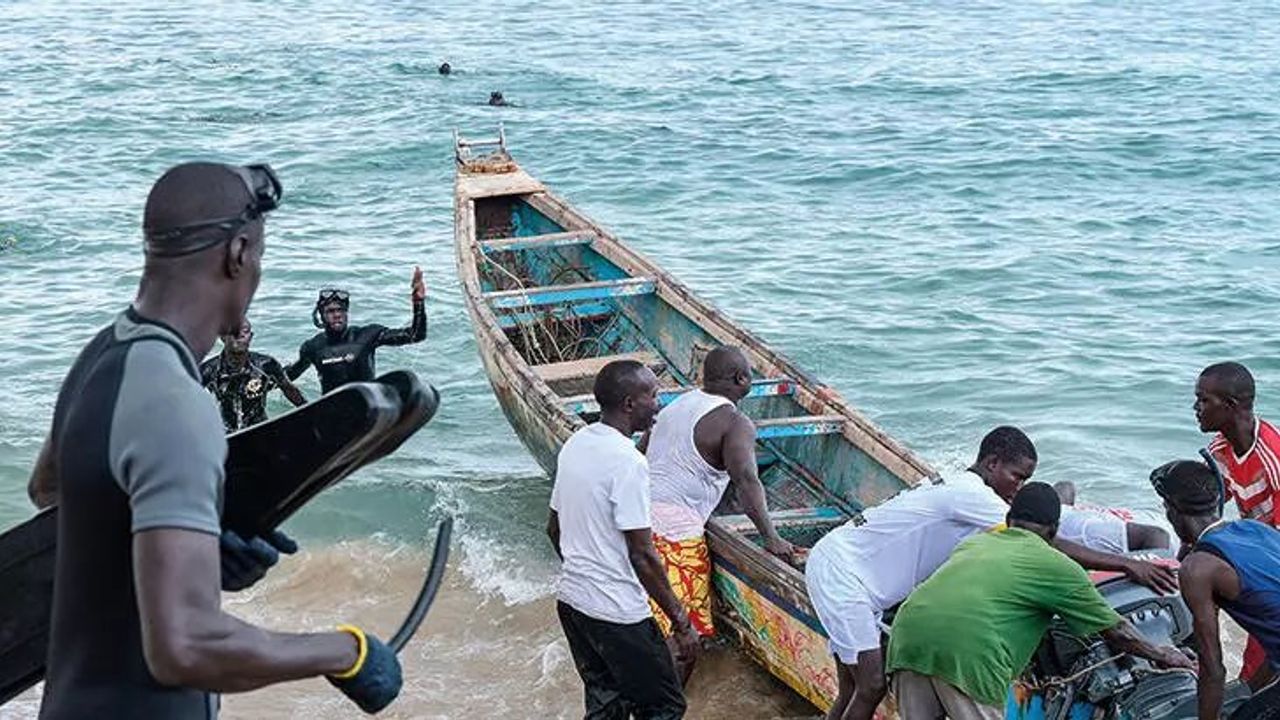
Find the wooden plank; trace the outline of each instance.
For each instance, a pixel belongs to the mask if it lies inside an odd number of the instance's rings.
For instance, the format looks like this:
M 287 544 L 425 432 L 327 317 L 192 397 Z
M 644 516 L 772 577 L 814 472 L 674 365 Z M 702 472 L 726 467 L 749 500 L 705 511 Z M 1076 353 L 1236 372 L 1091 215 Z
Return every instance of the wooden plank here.
M 841 508 L 827 506 L 776 510 L 770 510 L 769 515 L 775 526 L 807 525 L 818 523 L 844 522 L 850 518 Z M 746 514 L 716 515 L 725 526 L 737 532 L 756 533 L 753 521 Z
M 774 418 L 757 421 L 757 439 L 772 439 L 790 437 L 841 433 L 846 419 L 843 415 L 814 415 L 780 418 Z
M 520 195 L 540 192 L 545 190 L 544 186 L 518 167 L 510 172 L 493 173 L 459 172 L 456 178 L 455 192 L 460 196 L 470 199 L 510 195 Z
M 625 279 L 529 288 L 483 293 L 482 297 L 495 309 L 518 309 L 532 307 L 589 301 L 628 296 L 651 294 L 655 291 L 655 282 L 650 278 L 623 278 Z
M 532 370 L 548 383 L 558 381 L 595 376 L 605 365 L 617 360 L 634 360 L 642 363 L 649 367 L 660 366 L 664 364 L 661 358 L 656 353 L 648 352 L 636 352 L 564 362 L 531 366 Z
M 505 251 L 520 251 L 539 248 L 589 244 L 599 236 L 592 230 L 576 230 L 573 231 L 487 240 L 478 243 L 481 249 L 487 254 Z
M 795 391 L 795 382 L 788 378 L 766 378 L 754 380 L 746 397 L 762 397 L 792 395 Z M 564 398 L 565 409 L 569 412 L 575 414 L 594 413 L 599 412 L 599 407 L 592 394 L 584 394 Z M 665 406 L 681 395 L 690 391 L 693 387 L 686 387 L 659 389 L 659 404 Z

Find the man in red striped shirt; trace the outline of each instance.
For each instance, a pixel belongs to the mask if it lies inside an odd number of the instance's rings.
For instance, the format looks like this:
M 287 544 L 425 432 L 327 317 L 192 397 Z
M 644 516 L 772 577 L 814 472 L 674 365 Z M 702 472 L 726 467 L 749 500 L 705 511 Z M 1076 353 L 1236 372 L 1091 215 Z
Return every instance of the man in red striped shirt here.
M 1235 361 L 1213 364 L 1203 370 L 1196 384 L 1194 409 L 1201 431 L 1216 433 L 1208 449 L 1222 471 L 1226 495 L 1236 501 L 1241 517 L 1258 520 L 1274 527 L 1280 527 L 1280 434 L 1274 426 L 1254 415 L 1255 382 L 1247 368 Z M 1260 644 L 1250 636 L 1245 652 L 1241 677 L 1247 681 L 1253 679 L 1267 659 Z

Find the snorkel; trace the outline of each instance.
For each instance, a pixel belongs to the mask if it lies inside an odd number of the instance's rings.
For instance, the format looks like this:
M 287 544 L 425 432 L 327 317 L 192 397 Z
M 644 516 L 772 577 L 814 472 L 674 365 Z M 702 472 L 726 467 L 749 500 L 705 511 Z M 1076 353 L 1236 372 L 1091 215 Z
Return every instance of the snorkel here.
M 1219 467 L 1209 451 L 1205 448 L 1200 448 L 1198 452 L 1214 475 L 1217 481 L 1218 489 L 1218 512 L 1220 517 L 1224 509 L 1225 499 L 1225 482 Z

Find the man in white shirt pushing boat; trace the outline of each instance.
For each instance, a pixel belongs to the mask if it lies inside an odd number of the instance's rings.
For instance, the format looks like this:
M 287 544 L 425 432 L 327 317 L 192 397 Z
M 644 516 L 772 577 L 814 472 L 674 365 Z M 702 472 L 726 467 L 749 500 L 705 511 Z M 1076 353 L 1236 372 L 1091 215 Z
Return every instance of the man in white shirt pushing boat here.
M 828 636 L 837 667 L 838 694 L 827 720 L 870 720 L 887 691 L 880 625 L 884 612 L 896 606 L 945 562 L 959 543 L 971 535 L 1003 526 L 1011 499 L 1035 471 L 1038 458 L 1033 442 L 1018 428 L 1001 425 L 983 437 L 974 463 L 961 475 L 904 492 L 863 512 L 861 525 L 854 520 L 831 531 L 814 546 L 808 558 L 805 575 L 808 594 Z M 1165 593 L 1175 592 L 1178 584 L 1171 570 L 1153 564 L 1090 549 L 1058 538 L 1053 545 L 1086 568 L 1124 572 L 1131 579 Z
M 793 555 L 793 545 L 779 536 L 770 520 L 764 488 L 758 475 L 755 450 L 756 430 L 754 423 L 735 406 L 751 389 L 751 367 L 745 355 L 738 347 L 724 346 L 711 350 L 704 359 L 702 386 L 684 393 L 659 413 L 653 428 L 640 444 L 649 461 L 654 541 L 665 566 L 668 579 L 701 637 L 715 635 L 711 609 L 711 561 L 704 527 L 730 484 L 734 486 L 738 499 L 763 538 L 766 551 L 788 560 Z M 654 616 L 666 635 L 671 636 L 671 625 L 665 613 L 651 600 Z M 676 668 L 685 681 L 693 670 L 694 656 L 688 656 Z

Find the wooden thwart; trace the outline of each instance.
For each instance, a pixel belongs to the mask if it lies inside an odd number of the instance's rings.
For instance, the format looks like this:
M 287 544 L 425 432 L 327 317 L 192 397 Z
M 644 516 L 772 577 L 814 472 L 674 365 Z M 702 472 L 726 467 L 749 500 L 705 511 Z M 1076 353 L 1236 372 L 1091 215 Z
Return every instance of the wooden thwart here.
M 512 237 L 480 241 L 479 246 L 484 252 L 489 253 L 504 251 L 512 251 L 572 245 L 589 244 L 599 236 L 593 230 L 580 230 L 519 237 Z
M 620 297 L 650 294 L 655 292 L 655 281 L 651 278 L 640 277 L 572 284 L 533 287 L 483 293 L 484 299 L 495 309 L 512 309 L 569 303 L 574 303 Z
M 617 360 L 636 360 L 655 370 L 666 366 L 660 356 L 651 352 L 635 352 L 556 363 L 530 366 L 532 370 L 548 383 L 582 378 L 593 377 L 606 365 Z
M 832 434 L 841 433 L 846 417 L 839 415 L 814 415 L 766 419 L 757 421 L 757 439 L 794 437 L 798 436 Z
M 753 380 L 747 397 L 763 397 L 785 395 L 792 395 L 795 391 L 795 381 L 789 378 L 766 378 Z M 593 395 L 588 393 L 564 398 L 564 405 L 567 411 L 576 414 L 594 413 L 599 412 L 599 406 Z M 679 396 L 692 390 L 692 386 L 659 389 L 659 403 L 664 406 L 675 400 Z

